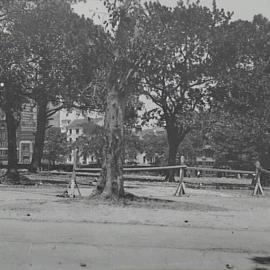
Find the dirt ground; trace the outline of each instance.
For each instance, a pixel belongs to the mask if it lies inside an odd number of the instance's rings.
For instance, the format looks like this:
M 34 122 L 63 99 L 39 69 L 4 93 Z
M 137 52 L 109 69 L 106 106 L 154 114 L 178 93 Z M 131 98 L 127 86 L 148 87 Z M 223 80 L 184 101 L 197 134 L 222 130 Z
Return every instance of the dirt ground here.
M 0 270 L 57 269 L 73 270 L 80 269 L 106 269 L 123 270 L 127 269 L 192 270 L 230 269 L 261 270 L 270 269 L 270 191 L 266 190 L 266 197 L 251 197 L 251 190 L 229 190 L 187 189 L 187 196 L 179 197 L 173 196 L 177 184 L 159 183 L 126 182 L 127 191 L 139 196 L 151 197 L 161 199 L 156 201 L 127 202 L 118 204 L 87 199 L 93 188 L 85 186 L 81 187 L 83 199 L 60 198 L 56 196 L 65 190 L 65 186 L 47 185 L 42 185 L 30 187 L 20 187 L 0 186 Z

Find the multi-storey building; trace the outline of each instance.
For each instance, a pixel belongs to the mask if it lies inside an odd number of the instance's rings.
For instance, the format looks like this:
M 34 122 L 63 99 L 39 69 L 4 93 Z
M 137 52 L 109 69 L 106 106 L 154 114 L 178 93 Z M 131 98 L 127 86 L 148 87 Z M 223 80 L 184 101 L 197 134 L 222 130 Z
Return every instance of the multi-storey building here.
M 82 110 L 76 109 L 71 110 L 62 109 L 54 114 L 50 120 L 49 123 L 49 125 L 53 125 L 52 126 L 61 128 L 61 132 L 64 133 L 68 132 L 67 131 L 67 126 L 71 124 L 74 120 L 82 120 L 88 118 L 94 119 L 97 118 L 101 118 L 101 115 L 96 113 L 91 112 L 87 113 L 80 111 Z
M 0 163 L 6 162 L 7 160 L 7 132 L 5 120 L 5 116 L 3 112 L 0 109 Z
M 66 127 L 67 137 L 67 141 L 72 144 L 73 143 L 77 141 L 79 137 L 85 134 L 85 128 L 89 127 L 90 125 L 94 125 L 103 126 L 104 122 L 104 118 L 102 117 L 98 117 L 100 118 L 91 118 L 77 119 L 73 121 L 67 126 Z M 79 159 L 79 163 L 84 164 L 86 164 L 96 162 L 96 159 L 94 155 L 86 157 L 82 157 Z M 72 163 L 74 162 L 74 158 L 72 154 L 72 152 L 67 159 L 67 163 Z
M 25 104 L 22 111 L 21 115 L 21 119 L 19 127 L 17 129 L 17 157 L 19 163 L 30 163 L 31 161 L 33 150 L 34 140 L 34 136 L 36 129 L 36 109 L 30 104 Z M 0 110 L 0 162 L 4 164 L 7 163 L 8 142 L 7 137 L 7 130 L 5 118 L 5 113 Z

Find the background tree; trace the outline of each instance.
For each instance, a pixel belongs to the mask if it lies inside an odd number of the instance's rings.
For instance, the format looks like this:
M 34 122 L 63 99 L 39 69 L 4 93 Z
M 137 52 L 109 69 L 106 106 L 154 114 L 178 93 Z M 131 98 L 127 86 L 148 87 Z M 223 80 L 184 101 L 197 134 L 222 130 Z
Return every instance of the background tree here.
M 104 128 L 90 121 L 89 123 L 85 123 L 82 125 L 83 131 L 83 135 L 81 135 L 78 139 L 78 140 L 73 143 L 72 148 L 77 148 L 79 151 L 79 155 L 85 159 L 83 160 L 87 160 L 88 157 L 93 156 L 94 156 L 96 160 L 98 165 L 101 165 L 102 159 L 102 151 L 104 144 Z
M 21 107 L 23 103 L 35 102 L 38 108 L 38 122 L 32 166 L 34 171 L 40 162 L 44 143 L 45 129 L 48 118 L 61 107 L 63 100 L 69 107 L 81 97 L 81 89 L 92 75 L 93 55 L 97 60 L 98 54 L 93 50 L 93 46 L 89 47 L 89 36 L 94 30 L 97 35 L 94 39 L 105 32 L 100 31 L 100 27 L 95 27 L 91 20 L 85 20 L 72 12 L 68 1 L 45 1 L 41 0 L 31 1 L 15 1 L 1 1 L 1 78 L 2 83 L 5 87 L 1 89 L 2 104 L 7 110 L 7 124 L 9 131 L 9 165 L 10 171 L 16 171 L 17 162 L 16 147 L 16 135 L 15 130 L 19 123 Z M 47 108 L 50 102 L 55 107 L 51 110 Z M 18 178 L 17 171 L 13 178 Z
M 69 145 L 67 141 L 66 134 L 62 133 L 61 134 L 61 129 L 56 127 L 52 127 L 48 129 L 47 128 L 44 146 L 44 151 L 43 160 L 48 161 L 49 166 L 54 164 L 55 166 L 56 162 L 62 163 L 65 161 L 66 157 L 69 152 Z
M 90 121 L 89 123 L 85 123 L 82 125 L 83 129 L 83 134 L 73 143 L 72 148 L 78 148 L 80 156 L 87 160 L 87 158 L 92 156 L 96 158 L 95 159 L 98 165 L 102 165 L 103 155 L 103 149 L 105 141 L 105 132 L 104 127 L 98 125 Z M 136 159 L 138 153 L 142 152 L 142 142 L 137 135 L 130 131 L 128 132 L 126 131 L 124 135 L 125 154 L 124 157 L 127 161 Z
M 85 36 L 98 30 L 91 21 L 81 18 L 72 11 L 70 4 L 64 1 L 41 1 L 16 17 L 18 22 L 15 26 L 16 33 L 20 33 L 27 40 L 27 44 L 32 65 L 28 75 L 28 80 L 25 87 L 32 89 L 28 96 L 35 101 L 37 108 L 37 129 L 35 135 L 35 141 L 33 155 L 31 165 L 31 171 L 36 171 L 40 164 L 42 157 L 46 127 L 48 123 L 48 119 L 58 110 L 66 106 L 70 107 L 78 98 L 79 90 L 87 86 L 93 76 L 93 66 L 96 62 L 91 49 L 87 47 L 88 41 Z
M 138 154 L 142 153 L 144 149 L 143 148 L 143 143 L 139 136 L 133 132 L 129 132 L 125 130 L 124 135 L 124 145 L 125 151 L 124 155 L 125 163 L 129 164 L 130 163 L 136 162 L 136 161 Z
M 166 134 L 165 132 L 155 132 L 154 130 L 150 129 L 149 131 L 145 131 L 142 137 L 144 151 L 148 160 L 153 160 L 155 161 L 155 165 L 165 165 L 167 159 L 168 149 L 168 144 Z
M 168 165 L 175 165 L 178 147 L 196 123 L 199 113 L 209 108 L 215 77 L 216 67 L 213 60 L 215 43 L 220 31 L 228 22 L 231 15 L 217 9 L 214 1 L 213 10 L 200 5 L 199 0 L 195 3 L 186 4 L 181 0 L 174 9 L 164 6 L 159 3 L 152 3 L 146 4 L 146 12 L 150 15 L 145 17 L 146 35 L 144 39 L 149 50 L 145 61 L 141 68 L 141 75 L 146 95 L 157 107 L 146 114 L 147 118 L 156 119 L 159 125 L 165 127 L 167 134 L 169 150 L 168 157 Z M 173 180 L 173 171 L 166 176 L 169 181 Z
M 22 12 L 27 7 L 21 2 L 12 3 L 8 2 L 3 2 L 1 6 L 0 38 L 0 81 L 1 85 L 0 90 L 0 107 L 5 113 L 8 138 L 8 169 L 6 177 L 6 182 L 19 183 L 20 179 L 17 169 L 17 140 L 16 131 L 20 122 L 20 118 L 23 105 L 27 100 L 25 97 L 26 90 L 22 86 L 26 81 L 26 71 L 30 64 L 26 48 L 26 43 L 24 38 L 21 34 L 15 35 L 14 30 L 17 18 L 13 15 Z
M 269 118 L 269 111 L 270 93 L 269 89 L 270 77 L 270 68 L 269 64 L 270 54 L 269 46 L 270 42 L 269 36 L 270 30 L 270 24 L 268 20 L 260 15 L 254 17 L 253 22 L 243 21 L 238 21 L 231 23 L 224 35 L 224 42 L 219 43 L 224 45 L 220 58 L 224 59 L 223 64 L 226 68 L 221 74 L 217 86 L 217 94 L 216 101 L 219 97 L 221 107 L 220 112 L 224 111 L 223 117 L 220 117 L 220 123 L 214 131 L 214 137 L 217 148 L 219 146 L 226 158 L 226 152 L 233 159 L 238 161 L 241 156 L 245 156 L 250 161 L 257 159 L 260 160 L 264 167 L 269 168 L 270 161 L 269 146 L 269 129 L 270 125 Z M 230 139 L 230 145 L 227 144 Z

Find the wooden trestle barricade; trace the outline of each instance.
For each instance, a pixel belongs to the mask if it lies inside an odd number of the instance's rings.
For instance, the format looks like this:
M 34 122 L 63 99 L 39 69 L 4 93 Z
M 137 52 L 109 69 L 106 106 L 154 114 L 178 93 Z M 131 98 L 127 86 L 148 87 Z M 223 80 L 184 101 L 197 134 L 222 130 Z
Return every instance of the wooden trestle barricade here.
M 255 183 L 254 191 L 253 192 L 253 196 L 260 195 L 264 196 L 264 194 L 262 186 L 260 180 L 262 171 L 263 172 L 269 174 L 270 174 L 270 171 L 269 171 L 262 169 L 261 165 L 259 161 L 258 160 L 255 164 L 256 168 Z
M 75 187 L 76 187 L 80 198 L 81 197 L 82 197 L 79 187 L 76 180 L 76 174 L 77 162 L 77 158 L 78 154 L 77 153 L 77 149 L 76 149 L 74 150 L 73 151 L 73 160 L 74 158 L 73 164 L 73 168 L 72 173 L 71 180 L 68 186 L 68 196 L 72 198 L 75 198 Z
M 177 187 L 176 192 L 173 194 L 176 196 L 181 196 L 185 194 L 186 194 L 186 189 L 184 181 L 184 170 L 188 167 L 185 165 L 173 165 L 175 166 L 154 167 L 129 168 L 123 168 L 123 171 L 126 172 L 147 171 L 155 171 L 172 170 L 179 169 L 179 183 Z M 76 164 L 77 154 L 76 150 L 74 150 L 74 159 L 73 170 L 72 174 L 71 181 L 68 186 L 68 197 L 75 197 L 75 186 L 78 190 L 79 196 L 81 196 L 81 194 L 78 185 L 76 181 L 76 173 L 80 173 L 84 175 L 89 175 L 89 171 L 93 171 L 98 173 L 102 170 L 100 168 L 84 169 L 80 169 L 76 168 Z M 184 164 L 184 160 L 182 157 L 181 163 Z
M 185 161 L 184 156 L 181 156 L 181 163 L 182 167 L 179 168 L 180 172 L 179 170 L 179 183 L 176 190 L 174 195 L 177 196 L 181 196 L 186 194 L 186 189 L 184 181 L 184 172 L 186 168 L 186 166 L 184 166 Z
M 179 183 L 173 196 L 182 196 L 186 194 L 186 188 L 184 180 L 184 174 L 185 170 L 196 169 L 205 170 L 209 170 L 217 172 L 224 171 L 224 172 L 243 173 L 247 174 L 254 173 L 254 171 L 239 171 L 233 170 L 215 169 L 211 168 L 191 167 L 186 167 L 184 157 L 181 157 L 181 165 L 170 166 L 162 167 L 153 167 L 131 168 L 126 168 L 122 169 L 126 172 L 147 171 L 173 170 L 178 169 L 179 171 Z M 75 188 L 76 188 L 80 197 L 82 196 L 78 185 L 76 179 L 76 173 L 81 173 L 84 175 L 88 175 L 90 171 L 100 172 L 101 168 L 83 169 L 78 169 L 76 165 L 77 165 L 77 150 L 74 150 L 73 153 L 74 158 L 73 169 L 71 179 L 66 192 L 68 195 L 68 197 L 75 198 Z M 255 177 L 255 186 L 253 192 L 253 196 L 259 195 L 264 196 L 264 192 L 261 183 L 261 173 L 265 173 L 270 175 L 270 171 L 266 170 L 262 168 L 258 160 L 255 164 L 256 168 Z

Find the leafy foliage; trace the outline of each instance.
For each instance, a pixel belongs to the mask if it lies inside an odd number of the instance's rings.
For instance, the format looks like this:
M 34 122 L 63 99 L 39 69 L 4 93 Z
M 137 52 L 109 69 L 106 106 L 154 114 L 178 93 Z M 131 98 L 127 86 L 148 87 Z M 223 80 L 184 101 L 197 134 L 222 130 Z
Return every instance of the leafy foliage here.
M 146 60 L 142 68 L 142 77 L 145 89 L 145 95 L 151 99 L 158 107 L 147 114 L 151 118 L 155 117 L 161 124 L 165 121 L 168 129 L 172 122 L 177 126 L 177 133 L 175 136 L 180 137 L 191 128 L 194 123 L 194 117 L 198 111 L 203 110 L 209 104 L 211 96 L 211 91 L 215 78 L 215 66 L 213 66 L 213 57 L 211 49 L 215 46 L 214 42 L 219 28 L 227 23 L 231 17 L 216 9 L 212 11 L 211 10 L 196 3 L 185 5 L 183 1 L 180 1 L 176 8 L 172 9 L 157 3 L 152 3 L 146 4 L 146 8 L 148 15 L 145 20 L 146 33 L 145 40 L 146 45 L 149 49 Z
M 95 157 L 99 164 L 101 163 L 102 159 L 103 152 L 104 138 L 104 128 L 94 123 L 88 122 L 90 123 L 87 123 L 82 126 L 83 130 L 83 135 L 80 136 L 77 141 L 73 143 L 72 148 L 76 148 L 80 151 L 79 152 L 82 157 L 86 158 L 90 156 L 95 156 Z
M 145 59 L 141 65 L 140 74 L 142 84 L 145 96 L 149 98 L 156 106 L 153 110 L 147 112 L 144 116 L 145 121 L 155 119 L 158 125 L 163 127 L 167 130 L 168 148 L 168 164 L 173 166 L 176 162 L 178 148 L 180 144 L 191 130 L 195 128 L 200 119 L 200 115 L 205 111 L 209 110 L 213 102 L 213 92 L 220 69 L 216 60 L 216 55 L 219 50 L 219 38 L 228 24 L 232 14 L 227 14 L 222 10 L 217 9 L 214 4 L 212 10 L 201 5 L 199 1 L 191 3 L 182 1 L 179 1 L 175 8 L 171 8 L 164 6 L 157 2 L 145 3 L 145 15 L 141 20 L 144 27 L 142 47 L 148 49 Z M 170 180 L 174 175 L 169 175 Z
M 47 130 L 44 148 L 44 154 L 43 159 L 48 161 L 50 165 L 51 164 L 55 164 L 57 162 L 65 162 L 66 156 L 69 152 L 69 145 L 67 141 L 66 134 L 61 133 L 61 128 L 52 127 Z
M 124 156 L 126 161 L 131 161 L 135 160 L 138 154 L 143 152 L 143 143 L 139 136 L 133 133 L 129 132 L 125 132 L 124 141 L 125 148 L 125 152 Z
M 269 145 L 270 110 L 269 112 L 270 98 L 269 84 L 270 80 L 269 64 L 270 52 L 269 48 L 270 40 L 269 36 L 270 30 L 270 24 L 268 20 L 259 15 L 254 17 L 253 22 L 241 21 L 237 21 L 231 24 L 226 34 L 226 44 L 229 49 L 230 57 L 225 58 L 226 72 L 222 73 L 217 86 L 218 93 L 222 93 L 220 101 L 221 108 L 220 112 L 224 111 L 219 120 L 213 132 L 213 137 L 216 147 L 221 155 L 222 159 L 239 160 L 242 156 L 251 161 L 259 158 L 264 166 L 268 166 L 270 158 Z

